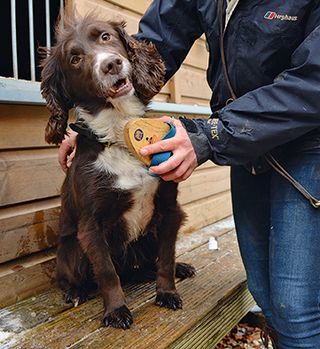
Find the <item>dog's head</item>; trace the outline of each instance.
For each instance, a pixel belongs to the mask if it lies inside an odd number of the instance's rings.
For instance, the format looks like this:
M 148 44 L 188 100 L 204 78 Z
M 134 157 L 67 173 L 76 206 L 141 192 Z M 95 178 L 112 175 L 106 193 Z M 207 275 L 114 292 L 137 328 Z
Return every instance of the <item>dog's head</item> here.
M 114 99 L 123 98 L 135 94 L 146 105 L 153 96 L 159 92 L 164 83 L 165 68 L 160 56 L 152 43 L 140 42 L 127 34 L 124 28 L 125 22 L 104 21 L 98 20 L 91 15 L 84 18 L 77 16 L 66 16 L 56 27 L 56 43 L 42 63 L 42 74 L 41 91 L 51 115 L 46 128 L 45 138 L 47 142 L 57 144 L 62 141 L 67 128 L 68 112 L 74 105 L 83 107 L 90 110 L 98 110 L 109 105 Z

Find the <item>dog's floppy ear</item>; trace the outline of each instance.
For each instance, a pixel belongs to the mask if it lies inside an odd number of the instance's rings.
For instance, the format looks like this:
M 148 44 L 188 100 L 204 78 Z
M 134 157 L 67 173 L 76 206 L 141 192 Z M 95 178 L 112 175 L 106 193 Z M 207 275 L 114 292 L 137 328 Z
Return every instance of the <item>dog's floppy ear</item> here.
M 139 98 L 146 103 L 155 95 L 159 93 L 164 84 L 165 68 L 163 61 L 154 44 L 150 42 L 139 41 L 128 35 L 124 28 L 125 26 L 125 22 L 114 23 L 115 30 L 117 31 L 127 51 L 129 60 L 133 68 L 133 84 L 136 92 Z
M 68 117 L 68 112 L 72 105 L 69 95 L 66 89 L 65 78 L 60 67 L 57 51 L 53 48 L 48 57 L 43 60 L 41 64 L 43 69 L 41 75 L 41 92 L 43 97 L 47 103 L 47 107 L 51 115 L 45 130 L 45 138 L 46 142 L 56 144 L 61 143 L 66 132 Z

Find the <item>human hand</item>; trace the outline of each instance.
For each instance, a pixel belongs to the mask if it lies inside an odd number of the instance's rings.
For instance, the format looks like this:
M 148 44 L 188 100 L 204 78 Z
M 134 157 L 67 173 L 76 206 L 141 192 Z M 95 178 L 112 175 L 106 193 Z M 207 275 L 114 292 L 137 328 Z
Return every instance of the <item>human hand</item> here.
M 70 130 L 65 136 L 59 148 L 58 155 L 58 157 L 59 163 L 64 172 L 67 172 L 68 168 L 70 168 L 71 165 L 75 155 L 76 149 L 76 138 L 78 134 L 77 132 Z
M 141 149 L 140 152 L 142 156 L 163 152 L 170 151 L 174 154 L 166 161 L 157 166 L 150 167 L 148 171 L 152 174 L 159 174 L 163 180 L 179 182 L 186 180 L 192 173 L 197 166 L 197 158 L 193 147 L 187 132 L 182 124 L 179 120 L 174 119 L 173 124 L 176 128 L 176 133 L 174 137 L 151 144 Z M 170 117 L 165 116 L 159 119 L 164 122 L 172 122 Z

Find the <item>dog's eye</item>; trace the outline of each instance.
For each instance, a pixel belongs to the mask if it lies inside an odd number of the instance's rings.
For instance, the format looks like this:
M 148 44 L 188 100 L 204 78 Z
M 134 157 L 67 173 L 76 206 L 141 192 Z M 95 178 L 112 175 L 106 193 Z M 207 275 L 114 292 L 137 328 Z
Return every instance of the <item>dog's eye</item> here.
M 105 32 L 103 32 L 100 37 L 103 42 L 110 40 L 111 36 L 109 33 Z
M 76 55 L 75 55 L 71 57 L 70 62 L 72 65 L 76 65 L 81 61 L 81 57 Z

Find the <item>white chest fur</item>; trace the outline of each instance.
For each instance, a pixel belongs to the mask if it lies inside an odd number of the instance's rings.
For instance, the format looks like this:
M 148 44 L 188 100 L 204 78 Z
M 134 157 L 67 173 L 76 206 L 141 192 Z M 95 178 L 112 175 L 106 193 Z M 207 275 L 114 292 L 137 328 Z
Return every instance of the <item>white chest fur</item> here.
M 129 211 L 126 212 L 124 216 L 128 226 L 129 238 L 130 241 L 136 240 L 146 227 L 151 220 L 154 210 L 154 196 L 158 188 L 159 183 L 159 179 L 148 175 L 147 170 L 141 163 L 130 155 L 126 149 L 113 146 L 112 147 L 105 149 L 98 157 L 94 165 L 99 171 L 104 171 L 116 176 L 115 188 L 132 191 L 133 204 Z
M 80 110 L 80 116 L 85 120 L 88 125 L 100 138 L 103 143 L 109 141 L 117 143 L 99 154 L 99 155 L 93 166 L 99 171 L 103 171 L 111 174 L 115 176 L 116 180 L 114 187 L 123 190 L 129 190 L 132 194 L 133 204 L 129 211 L 125 213 L 124 217 L 127 222 L 130 241 L 136 240 L 146 227 L 151 220 L 154 210 L 154 197 L 159 185 L 159 179 L 148 175 L 146 167 L 139 161 L 130 155 L 125 145 L 123 132 L 124 124 L 133 117 L 143 116 L 145 113 L 145 107 L 134 95 L 127 98 L 121 98 L 111 101 L 115 109 L 106 109 L 94 116 Z

